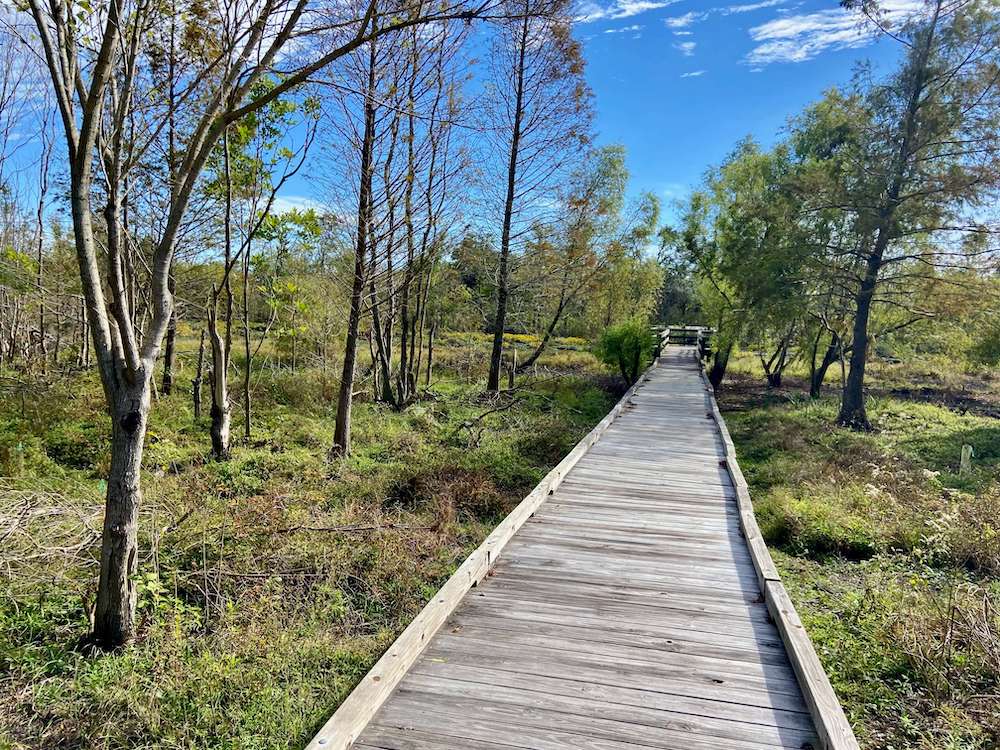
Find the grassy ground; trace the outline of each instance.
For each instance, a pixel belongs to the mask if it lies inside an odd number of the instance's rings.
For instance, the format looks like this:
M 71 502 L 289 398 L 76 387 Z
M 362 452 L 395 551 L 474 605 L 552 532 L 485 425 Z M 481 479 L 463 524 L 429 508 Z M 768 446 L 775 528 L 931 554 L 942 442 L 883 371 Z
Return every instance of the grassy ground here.
M 877 430 L 866 435 L 832 427 L 837 408 L 836 382 L 821 401 L 809 401 L 800 378 L 790 377 L 785 388 L 767 391 L 752 359 L 740 358 L 720 399 L 754 498 L 758 519 L 785 581 L 864 748 L 875 750 L 985 750 L 1000 747 L 1000 424 L 996 414 L 1000 384 L 977 373 L 958 372 L 943 363 L 879 364 L 873 369 L 870 415 Z M 959 467 L 962 445 L 973 446 L 972 471 L 962 474 Z
M 447 576 L 495 524 L 610 407 L 616 387 L 577 342 L 565 342 L 541 360 L 538 372 L 522 379 L 515 393 L 493 402 L 481 393 L 487 341 L 478 335 L 448 335 L 437 344 L 436 380 L 423 399 L 399 413 L 359 397 L 355 412 L 355 453 L 332 466 L 323 459 L 331 442 L 334 384 L 320 371 L 263 370 L 254 389 L 255 417 L 251 442 L 236 440 L 231 461 L 210 462 L 207 423 L 193 420 L 188 386 L 193 342 L 185 340 L 183 388 L 155 404 L 145 457 L 139 581 L 141 639 L 115 655 L 83 655 L 76 644 L 85 631 L 94 583 L 104 475 L 108 464 L 108 422 L 96 378 L 86 373 L 26 385 L 7 378 L 0 408 L 0 748 L 224 748 L 234 750 L 301 747 Z M 233 435 L 243 434 L 237 415 Z

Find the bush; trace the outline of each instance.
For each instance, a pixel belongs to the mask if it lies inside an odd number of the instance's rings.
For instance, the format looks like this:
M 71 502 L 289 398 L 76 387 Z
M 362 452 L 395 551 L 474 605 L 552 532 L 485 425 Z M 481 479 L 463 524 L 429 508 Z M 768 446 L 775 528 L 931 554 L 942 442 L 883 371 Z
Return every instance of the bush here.
M 977 364 L 993 367 L 1000 365 L 1000 320 L 991 326 L 972 348 L 970 359 Z
M 634 319 L 605 330 L 600 339 L 595 353 L 608 367 L 617 368 L 625 382 L 626 386 L 630 386 L 637 381 L 643 366 L 651 359 L 655 344 L 655 339 L 647 324 L 639 319 Z

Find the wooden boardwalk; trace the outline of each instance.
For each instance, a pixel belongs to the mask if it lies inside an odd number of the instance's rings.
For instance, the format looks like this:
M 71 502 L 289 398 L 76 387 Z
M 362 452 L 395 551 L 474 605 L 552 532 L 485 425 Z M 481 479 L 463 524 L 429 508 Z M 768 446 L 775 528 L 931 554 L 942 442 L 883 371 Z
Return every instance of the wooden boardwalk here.
M 747 750 L 856 747 L 851 736 L 830 739 L 821 696 L 805 700 L 801 681 L 810 679 L 789 655 L 789 634 L 774 624 L 762 587 L 769 585 L 749 546 L 732 472 L 726 467 L 728 435 L 713 416 L 714 406 L 691 348 L 668 349 L 610 424 L 506 544 L 490 575 L 468 591 L 401 673 L 401 679 L 355 739 L 320 733 L 309 747 L 352 747 L 367 750 L 511 750 L 629 750 L 636 747 L 669 750 Z

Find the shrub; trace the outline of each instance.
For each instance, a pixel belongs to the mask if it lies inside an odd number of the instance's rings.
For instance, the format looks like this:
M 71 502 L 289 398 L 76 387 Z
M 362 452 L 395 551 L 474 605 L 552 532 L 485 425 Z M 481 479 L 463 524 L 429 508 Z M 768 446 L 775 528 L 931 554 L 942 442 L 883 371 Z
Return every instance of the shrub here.
M 979 339 L 972 348 L 970 354 L 970 359 L 977 364 L 995 367 L 1000 363 L 1000 320 L 991 326 Z
M 609 367 L 618 369 L 626 385 L 630 386 L 637 381 L 643 367 L 651 358 L 655 345 L 655 340 L 647 324 L 639 319 L 634 319 L 605 330 L 597 344 L 596 355 Z

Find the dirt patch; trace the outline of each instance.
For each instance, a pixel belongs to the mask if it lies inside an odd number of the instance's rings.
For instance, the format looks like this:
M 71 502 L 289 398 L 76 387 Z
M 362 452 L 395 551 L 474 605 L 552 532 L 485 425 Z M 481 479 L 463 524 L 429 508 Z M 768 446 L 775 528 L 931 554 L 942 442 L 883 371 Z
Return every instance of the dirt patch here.
M 740 412 L 787 403 L 793 400 L 799 399 L 808 394 L 808 385 L 804 379 L 786 377 L 781 387 L 770 387 L 759 378 L 743 372 L 733 372 L 727 376 L 716 393 L 720 411 L 725 412 Z
M 992 391 L 986 381 L 969 378 L 959 389 L 934 382 L 902 387 L 882 387 L 876 384 L 866 390 L 871 396 L 888 397 L 938 405 L 957 413 L 1000 419 L 1000 393 Z M 716 394 L 721 412 L 737 412 L 778 405 L 808 397 L 809 384 L 806 378 L 786 377 L 782 387 L 771 388 L 760 378 L 744 372 L 730 372 Z M 839 394 L 839 382 L 826 383 L 823 390 L 824 395 Z

